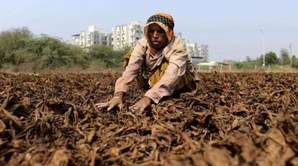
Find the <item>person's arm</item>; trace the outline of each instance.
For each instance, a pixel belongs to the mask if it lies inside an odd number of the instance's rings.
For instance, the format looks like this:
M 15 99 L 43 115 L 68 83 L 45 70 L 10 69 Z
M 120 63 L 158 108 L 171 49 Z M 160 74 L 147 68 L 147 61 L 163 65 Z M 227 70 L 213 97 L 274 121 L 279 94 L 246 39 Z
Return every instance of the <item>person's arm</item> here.
M 172 95 L 176 86 L 179 82 L 182 76 L 183 76 L 186 71 L 186 64 L 188 59 L 188 55 L 186 50 L 184 46 L 181 46 L 173 51 L 170 57 L 169 61 L 169 65 L 161 79 L 150 89 L 146 92 L 145 96 L 149 97 L 150 99 L 156 103 L 158 103 L 163 97 Z
M 127 85 L 138 75 L 139 67 L 142 65 L 143 61 L 144 53 L 145 49 L 142 46 L 140 42 L 139 41 L 136 47 L 135 47 L 133 52 L 132 53 L 130 58 L 129 63 L 126 68 L 121 77 L 116 81 L 115 90 L 113 98 L 108 101 L 109 102 L 101 103 L 96 103 L 95 105 L 98 109 L 107 108 L 108 111 L 114 108 L 115 107 L 119 107 L 120 111 L 123 107 L 123 96 L 127 89 Z
M 121 77 L 117 79 L 115 86 L 115 90 L 114 95 L 117 96 L 123 96 L 123 93 L 127 92 L 128 84 L 134 80 L 138 75 L 139 70 L 144 60 L 145 48 L 146 47 L 141 44 L 145 42 L 142 41 L 138 42 L 133 51 L 130 58 L 129 63 L 125 69 L 125 71 L 123 72 Z

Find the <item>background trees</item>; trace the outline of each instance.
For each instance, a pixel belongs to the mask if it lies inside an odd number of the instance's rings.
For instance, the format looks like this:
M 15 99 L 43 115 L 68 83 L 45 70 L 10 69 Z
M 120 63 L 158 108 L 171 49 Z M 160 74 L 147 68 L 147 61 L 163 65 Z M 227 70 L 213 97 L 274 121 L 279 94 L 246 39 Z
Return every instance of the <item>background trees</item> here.
M 10 69 L 16 71 L 22 70 L 31 71 L 36 71 L 44 69 L 71 68 L 75 67 L 81 70 L 90 69 L 99 70 L 103 68 L 107 68 L 120 67 L 122 64 L 123 56 L 129 49 L 128 47 L 122 50 L 116 51 L 111 48 L 113 47 L 105 46 L 93 46 L 85 50 L 78 46 L 68 44 L 60 39 L 51 37 L 46 35 L 41 35 L 37 36 L 32 34 L 32 33 L 27 27 L 23 27 L 0 32 L 0 69 Z M 294 55 L 291 57 L 287 49 L 281 49 L 279 57 L 275 53 L 270 51 L 265 54 L 265 58 L 266 66 L 287 66 L 295 68 L 298 68 L 298 58 Z M 260 68 L 263 63 L 263 55 L 261 55 L 255 59 L 248 57 L 244 61 L 231 63 L 238 69 L 253 69 Z
M 266 53 L 265 56 L 265 61 L 266 65 L 272 65 L 279 64 L 280 61 L 275 53 L 270 51 L 271 52 Z
M 90 67 L 90 65 L 98 65 L 104 68 L 116 67 L 121 66 L 122 62 L 123 56 L 128 49 L 118 51 L 114 51 L 111 47 L 105 46 L 95 46 L 91 47 L 87 50 L 84 50 L 80 47 L 66 43 L 57 38 L 50 37 L 46 35 L 34 36 L 27 27 L 22 28 L 14 29 L 1 32 L 0 35 L 0 68 L 12 68 L 15 70 L 25 65 L 28 70 L 53 69 L 64 67 L 65 68 L 74 66 L 86 69 Z
M 272 52 L 271 51 L 265 54 L 265 65 L 268 66 L 287 66 L 295 68 L 298 68 L 298 61 L 295 56 L 295 54 L 292 58 L 292 66 L 290 66 L 290 57 L 289 53 L 287 49 L 281 49 L 280 53 L 280 57 L 277 56 L 276 53 Z M 263 64 L 263 55 L 260 55 L 258 58 L 254 59 L 247 57 L 246 60 L 239 62 L 235 62 L 234 65 L 236 68 L 241 69 L 252 69 L 258 67 L 260 68 Z
M 281 49 L 280 56 L 281 61 L 281 65 L 290 65 L 290 57 L 289 53 L 287 49 Z

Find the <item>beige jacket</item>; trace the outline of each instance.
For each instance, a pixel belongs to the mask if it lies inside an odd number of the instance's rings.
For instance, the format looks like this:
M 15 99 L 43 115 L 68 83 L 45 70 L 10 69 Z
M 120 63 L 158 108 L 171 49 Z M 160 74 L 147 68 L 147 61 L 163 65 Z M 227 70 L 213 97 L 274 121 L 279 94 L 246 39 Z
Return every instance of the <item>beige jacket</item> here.
M 151 56 L 149 49 L 148 50 L 149 45 L 146 38 L 143 38 L 138 42 L 133 51 L 130 58 L 129 63 L 122 75 L 116 82 L 115 89 L 115 93 L 120 92 L 127 92 L 128 84 L 134 80 L 138 76 L 140 68 L 145 60 L 147 73 L 148 74 L 153 71 L 155 67 L 161 63 L 163 58 L 167 58 L 169 65 L 161 79 L 150 89 L 145 93 L 145 96 L 149 97 L 157 104 L 163 97 L 172 95 L 176 86 L 179 82 L 182 76 L 187 70 L 194 74 L 197 81 L 199 80 L 195 69 L 192 63 L 192 59 L 188 54 L 186 48 L 184 44 L 180 38 L 175 37 L 162 51 L 158 52 L 156 56 Z

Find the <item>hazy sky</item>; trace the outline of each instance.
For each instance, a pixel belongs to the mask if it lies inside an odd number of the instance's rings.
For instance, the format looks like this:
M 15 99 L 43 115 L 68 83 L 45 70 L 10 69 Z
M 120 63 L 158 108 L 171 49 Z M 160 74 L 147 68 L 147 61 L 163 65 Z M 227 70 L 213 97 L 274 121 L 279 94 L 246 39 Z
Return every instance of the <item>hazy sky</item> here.
M 89 25 L 94 25 L 101 29 L 106 33 L 110 33 L 113 26 L 125 24 L 129 24 L 133 21 L 141 21 L 143 24 L 152 15 L 158 12 L 163 12 L 171 14 L 175 21 L 174 32 L 181 32 L 183 38 L 201 44 L 207 44 L 209 47 L 209 59 L 214 61 L 229 60 L 243 60 L 248 56 L 252 58 L 259 57 L 262 53 L 262 44 L 264 39 L 265 52 L 273 51 L 279 56 L 281 48 L 285 48 L 289 50 L 289 46 L 292 42 L 292 53 L 297 56 L 298 52 L 298 0 L 203 0 L 178 0 L 152 0 L 148 1 L 136 0 L 53 0 L 46 1 L 38 0 L 3 0 L 0 5 L 0 31 L 27 26 L 34 34 L 46 34 L 51 36 L 60 37 L 66 40 L 70 40 L 72 34 L 76 34 L 83 30 L 87 30 Z

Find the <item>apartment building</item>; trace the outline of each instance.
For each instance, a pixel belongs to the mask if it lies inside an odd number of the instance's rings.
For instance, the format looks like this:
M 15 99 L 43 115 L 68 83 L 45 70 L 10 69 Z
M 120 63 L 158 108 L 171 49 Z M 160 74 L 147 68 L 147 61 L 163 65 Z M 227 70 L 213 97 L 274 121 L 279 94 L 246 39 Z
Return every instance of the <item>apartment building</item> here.
M 139 40 L 144 36 L 144 27 L 142 23 L 137 21 L 132 23 L 128 25 L 119 25 L 112 28 L 111 45 L 113 46 L 114 50 L 118 50 L 122 49 L 126 47 L 134 47 L 138 41 Z
M 203 56 L 204 61 L 208 61 L 209 59 L 209 49 L 208 45 L 204 44 L 201 44 L 200 47 L 200 54 L 202 58 Z
M 208 45 L 202 44 L 202 45 L 188 41 L 189 40 L 182 39 L 185 43 L 185 45 L 187 49 L 188 54 L 195 59 L 196 62 L 208 61 L 209 57 L 208 50 Z
M 103 31 L 98 29 L 94 26 L 89 26 L 88 32 L 83 31 L 79 34 L 72 35 L 72 44 L 81 46 L 83 48 L 87 48 L 93 45 L 101 45 L 112 46 L 114 50 L 120 50 L 126 47 L 134 47 L 139 40 L 144 37 L 144 26 L 141 22 L 135 21 L 130 24 L 126 25 L 119 25 L 112 28 L 112 32 L 105 35 Z M 208 61 L 209 57 L 208 52 L 208 45 L 203 44 L 199 44 L 191 42 L 182 38 L 182 33 L 176 31 L 175 35 L 183 40 L 187 49 L 189 56 L 193 57 L 194 63 L 202 62 L 204 61 Z
M 109 33 L 105 35 L 105 38 L 106 46 L 112 46 L 112 33 Z
M 72 35 L 72 44 L 80 46 L 83 48 L 87 48 L 93 45 L 107 45 L 107 38 L 102 30 L 101 30 L 94 26 L 89 26 L 88 31 L 81 31 L 80 34 L 78 34 Z

